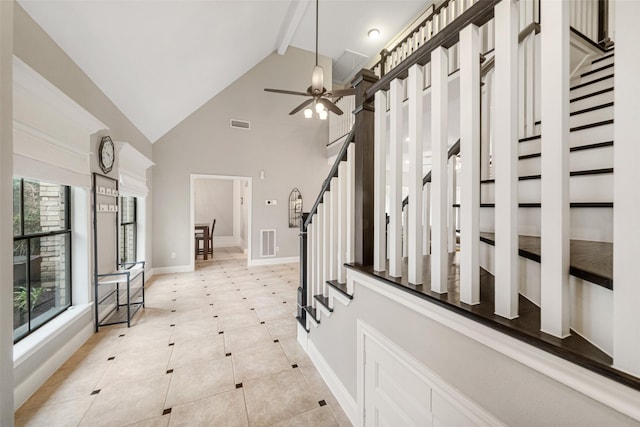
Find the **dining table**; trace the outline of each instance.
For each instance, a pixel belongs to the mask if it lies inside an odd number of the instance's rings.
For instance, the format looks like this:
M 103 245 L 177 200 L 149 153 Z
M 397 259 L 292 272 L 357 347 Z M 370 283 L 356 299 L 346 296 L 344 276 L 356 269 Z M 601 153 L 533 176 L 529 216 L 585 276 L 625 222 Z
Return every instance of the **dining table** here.
M 208 259 L 209 247 L 210 238 L 209 240 L 210 227 L 209 224 L 203 223 L 197 223 L 194 227 L 197 232 L 202 230 L 204 243 L 203 254 L 203 259 L 206 260 Z M 196 248 L 196 258 L 197 256 L 198 248 Z

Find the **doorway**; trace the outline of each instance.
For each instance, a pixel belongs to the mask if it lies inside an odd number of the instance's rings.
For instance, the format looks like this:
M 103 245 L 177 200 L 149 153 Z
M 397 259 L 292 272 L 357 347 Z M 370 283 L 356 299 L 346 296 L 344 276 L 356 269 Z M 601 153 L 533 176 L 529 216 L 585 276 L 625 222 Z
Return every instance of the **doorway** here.
M 190 174 L 190 239 L 196 224 L 201 223 L 210 223 L 216 218 L 216 223 L 212 241 L 215 255 L 215 247 L 238 247 L 248 254 L 247 263 L 250 258 L 251 250 L 251 213 L 252 177 L 199 174 Z M 196 250 L 193 240 L 190 244 L 190 270 L 194 272 Z

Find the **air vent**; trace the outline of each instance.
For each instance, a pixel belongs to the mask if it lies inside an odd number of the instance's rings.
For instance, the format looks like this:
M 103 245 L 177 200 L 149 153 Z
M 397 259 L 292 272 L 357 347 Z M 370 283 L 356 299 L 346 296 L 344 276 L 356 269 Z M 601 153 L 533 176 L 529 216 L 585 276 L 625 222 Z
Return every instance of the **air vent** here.
M 235 119 L 231 119 L 230 122 L 230 127 L 233 128 L 241 129 L 245 130 L 249 130 L 251 129 L 251 125 L 249 121 L 239 120 Z
M 276 229 L 271 229 L 267 230 L 263 229 L 260 234 L 260 245 L 261 249 L 260 254 L 261 257 L 275 257 L 276 253 Z

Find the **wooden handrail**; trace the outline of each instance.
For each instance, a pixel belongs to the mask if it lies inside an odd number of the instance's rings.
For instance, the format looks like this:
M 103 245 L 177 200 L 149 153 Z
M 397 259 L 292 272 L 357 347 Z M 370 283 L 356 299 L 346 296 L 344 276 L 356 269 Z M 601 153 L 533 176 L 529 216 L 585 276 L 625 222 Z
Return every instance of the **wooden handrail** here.
M 383 89 L 388 90 L 391 81 L 398 78 L 403 79 L 408 75 L 408 71 L 410 67 L 416 64 L 424 65 L 430 62 L 430 55 L 432 51 L 441 46 L 449 48 L 459 41 L 459 32 L 469 24 L 481 26 L 493 18 L 495 5 L 502 0 L 484 0 L 476 3 L 470 7 L 451 23 L 446 26 L 428 41 L 416 50 L 397 66 L 381 77 L 379 81 L 372 85 L 365 95 L 367 99 L 372 99 L 376 92 Z
M 353 128 L 347 136 L 343 145 L 327 177 L 323 183 L 321 190 L 312 208 L 308 213 L 308 218 L 304 221 L 303 229 L 305 232 L 317 210 L 318 206 L 322 201 L 324 194 L 330 189 L 331 179 L 338 176 L 339 164 L 347 159 L 347 152 L 349 144 L 354 141 L 355 132 Z

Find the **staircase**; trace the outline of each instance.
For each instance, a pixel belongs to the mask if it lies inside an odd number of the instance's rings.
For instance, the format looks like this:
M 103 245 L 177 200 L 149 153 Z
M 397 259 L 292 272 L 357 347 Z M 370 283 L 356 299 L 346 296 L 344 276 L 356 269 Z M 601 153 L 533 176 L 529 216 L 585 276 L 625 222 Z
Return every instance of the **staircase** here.
M 431 17 L 440 24 L 437 35 L 425 30 L 436 25 L 425 21 L 403 41 L 398 51 L 384 52 L 375 68 L 379 81 L 366 69 L 356 77 L 355 123 L 339 153 L 319 196 L 301 230 L 301 280 L 298 319 L 306 337 L 318 336 L 318 342 L 333 343 L 322 329 L 325 321 L 341 346 L 347 343 L 334 322 L 364 315 L 365 309 L 357 300 L 360 291 L 365 301 L 374 301 L 371 291 L 421 314 L 433 309 L 430 319 L 448 326 L 457 322 L 441 312 L 440 308 L 559 358 L 629 388 L 640 391 L 640 378 L 618 367 L 614 337 L 632 326 L 620 322 L 614 297 L 614 50 L 606 32 L 591 25 L 607 6 L 601 2 L 575 3 L 571 10 L 571 25 L 585 32 L 571 31 L 571 46 L 587 46 L 571 64 L 576 65 L 569 83 L 569 108 L 567 120 L 545 115 L 549 122 L 541 122 L 542 103 L 540 50 L 545 28 L 538 1 L 521 0 L 518 15 L 504 6 L 509 0 L 447 2 L 447 20 Z M 552 156 L 542 146 L 551 147 L 549 135 L 560 122 L 569 129 L 568 138 L 557 141 L 568 151 L 568 166 L 560 165 L 553 172 L 568 179 L 569 220 L 561 231 L 568 246 L 566 270 L 561 262 L 544 257 L 542 216 L 552 217 L 542 184 Z M 589 386 L 576 386 L 573 378 L 564 378 L 564 372 L 576 370 L 546 359 L 532 368 L 603 403 L 602 395 Z M 498 33 L 517 45 L 518 55 L 509 62 L 501 59 L 510 52 L 497 42 Z M 549 318 L 568 319 L 568 333 L 544 328 Z M 622 404 L 615 409 L 638 420 L 640 413 Z M 515 16 L 524 30 L 505 34 Z M 543 279 L 550 265 L 558 265 L 553 281 Z M 503 90 L 515 74 L 515 86 L 511 92 Z M 456 331 L 475 336 L 467 325 Z M 515 96 L 519 104 L 504 108 Z M 513 179 L 500 181 L 507 171 Z M 517 356 L 528 360 L 529 350 Z M 586 15 L 589 22 L 573 22 Z M 597 12 L 579 9 L 596 6 Z M 547 15 L 547 32 L 553 24 Z M 549 303 L 549 292 L 558 297 Z M 513 244 L 514 252 L 503 249 Z

